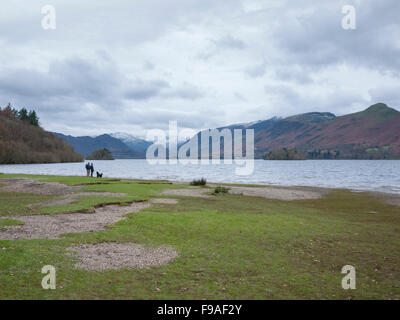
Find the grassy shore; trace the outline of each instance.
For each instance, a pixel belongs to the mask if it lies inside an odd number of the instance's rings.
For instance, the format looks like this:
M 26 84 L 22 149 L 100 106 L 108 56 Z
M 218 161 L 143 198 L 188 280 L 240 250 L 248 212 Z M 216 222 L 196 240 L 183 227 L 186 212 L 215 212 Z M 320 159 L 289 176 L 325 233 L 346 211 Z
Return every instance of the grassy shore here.
M 155 204 L 111 226 L 105 231 L 66 234 L 59 239 L 0 240 L 0 299 L 400 299 L 400 207 L 388 204 L 366 193 L 356 193 L 346 190 L 333 190 L 318 199 L 286 201 L 231 194 L 212 195 L 212 188 L 208 197 L 167 196 L 160 193 L 168 189 L 189 188 L 189 185 L 175 185 L 160 181 L 151 182 L 74 177 L 5 175 L 0 174 L 0 178 L 27 177 L 44 182 L 57 182 L 71 186 L 81 186 L 80 192 L 111 192 L 127 194 L 122 197 L 83 196 L 68 204 L 43 207 L 40 203 L 56 200 L 62 196 L 2 191 L 0 186 L 0 219 L 0 232 L 9 226 L 19 224 L 18 215 L 49 214 L 82 211 L 103 203 L 126 203 L 136 200 L 147 200 L 158 197 L 179 199 L 176 204 Z M 129 269 L 102 271 L 90 271 L 75 269 L 77 258 L 68 254 L 66 248 L 76 245 L 103 242 L 137 243 L 148 247 L 171 246 L 180 255 L 167 265 L 141 269 Z M 354 265 L 357 273 L 357 290 L 344 290 L 341 286 L 342 277 L 341 270 L 344 265 Z M 41 286 L 43 265 L 54 265 L 57 271 L 57 290 L 44 290 Z

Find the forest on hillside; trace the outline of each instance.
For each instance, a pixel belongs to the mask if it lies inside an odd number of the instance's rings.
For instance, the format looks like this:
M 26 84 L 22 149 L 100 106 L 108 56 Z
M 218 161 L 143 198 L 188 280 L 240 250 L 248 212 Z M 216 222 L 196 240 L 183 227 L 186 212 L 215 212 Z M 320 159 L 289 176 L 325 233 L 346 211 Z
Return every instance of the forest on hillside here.
M 4 108 L 0 108 L 0 164 L 15 164 L 38 163 L 76 162 L 83 162 L 83 157 L 75 152 L 71 146 L 60 138 L 46 131 L 40 127 L 38 115 L 34 110 L 29 111 L 25 108 L 18 110 L 14 108 L 10 104 Z

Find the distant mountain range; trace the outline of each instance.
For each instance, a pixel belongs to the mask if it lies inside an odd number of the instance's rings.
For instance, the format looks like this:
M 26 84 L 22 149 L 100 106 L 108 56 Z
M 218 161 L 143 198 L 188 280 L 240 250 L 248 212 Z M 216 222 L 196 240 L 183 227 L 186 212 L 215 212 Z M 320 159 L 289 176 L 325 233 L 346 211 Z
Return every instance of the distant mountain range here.
M 134 150 L 140 154 L 144 156 L 148 147 L 153 143 L 148 141 L 147 141 L 129 134 L 125 133 L 117 132 L 118 133 L 114 133 L 108 134 L 112 137 L 121 141 L 130 148 Z
M 231 130 L 238 129 L 254 129 L 255 135 L 255 158 L 264 158 L 268 152 L 283 149 L 296 149 L 309 159 L 400 159 L 400 112 L 382 103 L 378 103 L 369 107 L 364 111 L 337 117 L 333 114 L 328 112 L 313 112 L 296 115 L 285 118 L 275 118 L 248 123 L 237 124 L 218 128 Z M 75 151 L 85 156 L 98 149 L 107 148 L 115 158 L 145 158 L 146 150 L 152 143 L 125 133 L 117 133 L 105 134 L 95 137 L 74 137 L 56 133 L 60 137 L 72 145 Z
M 70 144 L 74 148 L 75 152 L 79 153 L 86 157 L 92 153 L 93 151 L 105 148 L 109 150 L 114 158 L 121 159 L 141 159 L 145 158 L 145 153 L 147 148 L 151 143 L 134 137 L 127 134 L 103 134 L 96 137 L 84 136 L 80 136 L 76 137 L 59 133 L 53 133 Z
M 296 115 L 282 119 L 277 118 L 256 122 L 249 125 L 243 124 L 227 126 L 228 129 L 255 129 L 255 158 L 264 158 L 267 152 L 282 149 L 297 149 L 305 153 L 306 158 L 311 159 L 400 159 L 400 112 L 382 103 L 378 103 L 369 107 L 364 111 L 337 117 L 331 113 L 324 113 L 314 112 Z

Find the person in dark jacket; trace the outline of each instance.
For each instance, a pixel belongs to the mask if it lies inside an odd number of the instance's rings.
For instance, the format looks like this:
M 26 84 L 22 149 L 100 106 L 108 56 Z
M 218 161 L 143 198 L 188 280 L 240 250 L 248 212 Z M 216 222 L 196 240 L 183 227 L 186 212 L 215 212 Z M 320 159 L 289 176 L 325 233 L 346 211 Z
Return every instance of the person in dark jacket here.
M 85 167 L 87 172 L 87 177 L 89 177 L 91 168 L 90 167 L 90 163 L 88 162 Z
M 93 177 L 94 170 L 94 166 L 92 162 L 90 165 L 90 169 L 91 177 Z

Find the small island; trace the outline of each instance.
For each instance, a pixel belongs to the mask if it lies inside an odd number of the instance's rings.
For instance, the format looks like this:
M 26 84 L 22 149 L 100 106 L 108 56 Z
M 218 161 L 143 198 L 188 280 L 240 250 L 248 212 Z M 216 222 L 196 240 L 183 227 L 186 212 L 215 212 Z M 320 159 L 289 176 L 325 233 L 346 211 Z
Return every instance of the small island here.
M 100 149 L 93 151 L 88 157 L 87 155 L 86 160 L 115 160 L 111 153 L 107 148 L 102 148 L 104 149 Z

